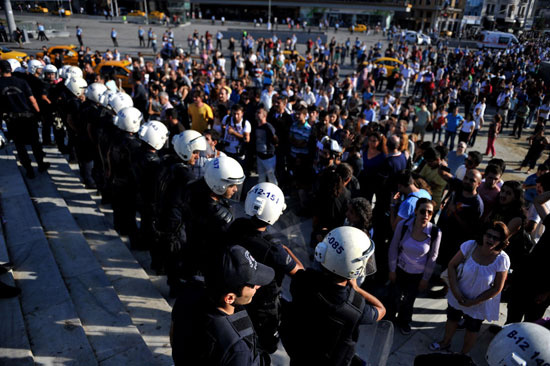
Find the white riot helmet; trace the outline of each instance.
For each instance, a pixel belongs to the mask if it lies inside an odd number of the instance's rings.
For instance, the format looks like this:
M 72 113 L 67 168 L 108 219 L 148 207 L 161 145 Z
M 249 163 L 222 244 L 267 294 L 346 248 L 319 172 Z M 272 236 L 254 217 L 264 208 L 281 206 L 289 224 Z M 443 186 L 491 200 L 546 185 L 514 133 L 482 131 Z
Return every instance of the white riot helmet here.
M 36 60 L 30 60 L 27 65 L 27 72 L 30 74 L 34 75 L 39 69 L 43 69 L 44 67 L 44 66 L 40 61 Z
M 226 192 L 227 188 L 232 185 L 239 185 L 243 183 L 245 179 L 244 172 L 240 164 L 233 158 L 226 156 L 220 156 L 209 161 L 206 166 L 204 178 L 208 186 L 215 194 L 222 195 Z
M 109 89 L 107 89 L 101 96 L 99 100 L 100 104 L 102 104 L 103 107 L 110 109 L 109 102 L 114 96 L 116 93 L 116 92 Z
M 207 145 L 206 139 L 203 135 L 196 131 L 192 130 L 186 130 L 172 138 L 172 142 L 174 149 L 177 154 L 182 160 L 187 161 L 191 160 L 192 155 L 194 151 L 206 151 Z
M 245 203 L 245 211 L 247 215 L 256 217 L 258 219 L 270 225 L 274 225 L 286 208 L 284 195 L 281 189 L 275 184 L 267 182 L 263 182 L 256 185 L 248 192 Z
M 70 66 L 66 71 L 66 78 L 69 79 L 72 77 L 83 77 L 83 73 L 81 69 L 79 67 L 75 66 Z
M 86 98 L 92 100 L 93 102 L 100 103 L 102 95 L 104 94 L 107 89 L 105 85 L 101 83 L 91 83 L 86 90 Z
M 138 133 L 140 139 L 147 143 L 156 150 L 160 150 L 165 144 L 169 137 L 169 132 L 166 126 L 162 122 L 156 121 L 149 121 L 141 126 Z M 126 109 L 136 109 L 132 107 Z
M 536 366 L 544 364 L 550 360 L 550 331 L 544 327 L 534 323 L 514 323 L 506 326 L 493 338 L 487 350 L 486 357 L 487 363 L 491 366 L 495 366 L 499 365 L 506 366 L 517 366 L 521 365 L 528 366 Z
M 47 64 L 43 69 L 42 73 L 45 74 L 49 73 L 53 74 L 57 74 L 57 67 L 51 64 Z
M 128 132 L 135 133 L 139 131 L 143 117 L 141 112 L 136 108 L 132 107 L 128 107 L 119 111 L 114 118 L 114 125 L 120 129 Z
M 69 78 L 67 73 L 68 71 L 71 67 L 70 65 L 65 65 L 60 68 L 62 69 L 59 69 L 59 76 L 64 79 L 68 79 Z
M 133 100 L 128 94 L 120 92 L 118 92 L 112 96 L 113 97 L 109 99 L 108 104 L 111 109 L 116 113 L 119 113 L 122 109 L 130 107 L 133 107 Z
M 366 233 L 357 228 L 349 226 L 341 226 L 331 231 L 325 236 L 324 240 L 317 245 L 315 249 L 315 260 L 321 264 L 328 271 L 346 279 L 354 279 L 364 275 L 369 275 L 375 272 L 376 268 L 373 255 L 375 246 Z
M 21 64 L 18 60 L 14 59 L 10 59 L 6 60 L 8 61 L 11 67 L 12 72 L 15 72 L 16 69 L 21 68 Z
M 69 79 L 67 79 L 66 84 L 65 82 L 66 87 L 70 90 L 72 94 L 78 97 L 82 96 L 84 94 L 87 87 L 88 86 L 86 81 L 81 77 L 72 77 Z

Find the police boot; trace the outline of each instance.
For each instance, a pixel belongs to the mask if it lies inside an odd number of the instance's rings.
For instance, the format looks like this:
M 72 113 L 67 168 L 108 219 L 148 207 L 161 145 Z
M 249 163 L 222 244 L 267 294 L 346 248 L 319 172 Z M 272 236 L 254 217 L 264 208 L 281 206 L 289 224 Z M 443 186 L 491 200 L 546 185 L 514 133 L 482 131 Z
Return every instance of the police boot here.
M 46 162 L 42 162 L 38 164 L 38 171 L 42 173 L 42 172 L 46 172 L 50 167 L 50 163 Z

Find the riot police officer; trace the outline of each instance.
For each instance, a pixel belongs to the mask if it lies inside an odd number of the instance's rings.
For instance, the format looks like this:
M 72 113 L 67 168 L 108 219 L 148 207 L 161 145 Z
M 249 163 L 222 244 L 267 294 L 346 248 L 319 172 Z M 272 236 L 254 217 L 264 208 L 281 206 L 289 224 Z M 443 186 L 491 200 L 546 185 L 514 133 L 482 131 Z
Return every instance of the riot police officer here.
M 385 314 L 385 308 L 379 300 L 357 286 L 356 279 L 363 274 L 371 272 L 371 259 L 374 253 L 374 245 L 363 231 L 353 227 L 344 226 L 331 230 L 315 249 L 315 259 L 320 265 L 321 271 L 310 269 L 296 273 L 292 280 L 290 288 L 293 300 L 284 314 L 281 329 L 283 343 L 291 359 L 291 365 L 329 365 L 334 366 L 349 365 L 354 356 L 355 344 L 358 338 L 358 326 L 380 320 Z
M 89 141 L 90 154 L 93 161 L 92 179 L 101 194 L 104 190 L 105 185 L 104 172 L 104 167 L 98 147 L 98 136 L 99 124 L 101 123 L 104 109 L 101 103 L 101 97 L 107 88 L 104 84 L 98 83 L 91 83 L 85 91 L 86 103 L 82 110 L 83 118 L 86 122 L 86 131 Z
M 141 125 L 143 118 L 141 112 L 135 108 L 131 107 L 127 107 L 119 111 L 117 115 L 114 119 L 114 124 L 119 129 L 113 137 L 112 143 L 107 154 L 108 160 L 108 168 L 107 175 L 111 178 L 112 184 L 112 202 L 114 227 L 120 234 L 129 236 L 132 247 L 138 246 L 137 235 L 138 234 L 136 220 L 136 188 L 131 167 L 131 162 L 130 157 L 140 148 L 140 142 L 136 135 Z
M 138 209 L 140 213 L 141 221 L 139 231 L 139 241 L 137 245 L 140 249 L 149 250 L 154 243 L 153 216 L 155 192 L 155 184 L 160 168 L 160 158 L 157 152 L 165 146 L 169 136 L 169 132 L 165 125 L 157 121 L 151 121 L 142 125 L 138 132 L 139 139 L 142 141 L 140 148 L 135 151 L 131 158 L 132 169 L 136 185 Z
M 159 232 L 158 242 L 152 250 L 152 268 L 166 271 L 171 297 L 176 295 L 182 277 L 183 249 L 187 245 L 186 222 L 188 218 L 186 213 L 189 209 L 186 205 L 186 198 L 187 184 L 193 180 L 192 168 L 196 163 L 200 153 L 206 150 L 206 140 L 198 131 L 188 130 L 172 137 L 172 145 L 176 154 L 168 154 L 163 157 L 157 183 L 157 203 L 155 215 L 155 226 Z
M 275 224 L 286 207 L 284 195 L 280 188 L 272 183 L 258 183 L 248 192 L 245 203 L 245 211 L 248 217 L 236 219 L 231 225 L 228 232 L 231 242 L 242 246 L 250 251 L 252 255 L 262 263 L 269 266 L 275 270 L 275 277 L 272 282 L 258 290 L 254 300 L 247 306 L 247 310 L 257 332 L 260 346 L 268 353 L 273 353 L 277 350 L 279 339 L 278 333 L 281 311 L 280 295 L 282 282 L 285 275 L 293 275 L 299 270 L 303 269 L 303 266 L 290 249 L 283 245 L 271 235 L 266 233 L 267 227 Z
M 172 354 L 175 365 L 219 365 L 262 366 L 266 364 L 257 343 L 254 327 L 243 306 L 249 304 L 258 288 L 271 282 L 274 277 L 274 270 L 256 261 L 250 252 L 235 244 L 220 255 L 211 252 L 210 261 L 212 269 L 205 274 L 206 287 L 186 287 L 186 293 L 178 298 L 174 306 L 172 314 L 171 340 Z
M 10 63 L 3 59 L 0 63 L 0 71 L 2 75 L 0 79 L 0 111 L 7 116 L 8 131 L 15 144 L 21 164 L 26 170 L 27 177 L 33 179 L 35 176 L 25 145 L 30 144 L 40 172 L 45 172 L 49 167 L 49 163 L 43 162 L 44 154 L 38 136 L 38 128 L 37 119 L 35 113 L 41 112 L 37 103 L 27 82 L 19 78 L 12 77 L 12 71 Z
M 226 232 L 233 219 L 233 215 L 229 201 L 243 183 L 245 178 L 244 172 L 240 164 L 235 159 L 225 156 L 220 156 L 209 161 L 206 166 L 204 176 L 188 185 L 186 195 L 186 205 L 192 212 L 186 224 L 187 246 L 189 253 L 184 256 L 184 267 L 187 277 L 191 277 L 199 272 L 204 273 L 208 259 L 209 252 L 226 241 Z
M 57 69 L 54 65 L 50 64 L 44 67 L 42 71 L 42 78 L 44 95 L 43 100 L 40 104 L 42 124 L 42 141 L 44 145 L 49 145 L 53 142 L 51 140 L 52 128 L 55 142 L 60 152 L 65 150 L 64 144 L 65 132 L 63 128 L 63 124 L 61 119 L 57 114 L 55 110 L 55 93 L 54 91 L 59 81 Z

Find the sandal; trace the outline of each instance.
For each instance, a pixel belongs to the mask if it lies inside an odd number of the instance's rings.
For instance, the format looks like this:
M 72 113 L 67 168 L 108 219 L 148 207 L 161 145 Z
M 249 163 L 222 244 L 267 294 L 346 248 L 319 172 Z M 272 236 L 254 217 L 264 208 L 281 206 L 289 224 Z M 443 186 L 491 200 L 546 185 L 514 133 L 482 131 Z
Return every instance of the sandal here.
M 439 342 L 432 342 L 434 343 L 430 344 L 429 349 L 432 351 L 445 351 L 449 350 L 451 345 L 450 343 L 445 346 L 441 346 Z

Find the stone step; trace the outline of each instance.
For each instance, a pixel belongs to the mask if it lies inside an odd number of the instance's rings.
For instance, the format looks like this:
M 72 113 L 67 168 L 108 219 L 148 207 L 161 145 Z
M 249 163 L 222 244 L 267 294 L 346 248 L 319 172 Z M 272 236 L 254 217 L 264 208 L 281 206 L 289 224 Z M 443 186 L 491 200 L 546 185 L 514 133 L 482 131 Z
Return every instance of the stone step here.
M 3 212 L 6 244 L 10 258 L 16 269 L 13 274 L 16 284 L 22 291 L 19 299 L 28 337 L 30 348 L 36 364 L 88 365 L 93 366 L 98 365 L 94 352 L 87 338 L 66 286 L 60 273 L 18 168 L 13 154 L 4 149 L 0 153 L 0 202 Z M 12 314 L 0 313 L 3 324 Z M 21 337 L 17 333 L 11 337 Z M 24 357 L 29 355 L 26 351 Z
M 171 307 L 151 282 L 147 274 L 113 228 L 111 222 L 106 218 L 90 195 L 92 191 L 86 189 L 75 174 L 64 157 L 54 148 L 45 148 L 46 160 L 52 164 L 53 169 L 48 170 L 52 182 L 56 185 L 58 193 L 64 201 L 75 220 L 106 275 L 147 345 L 153 353 L 157 364 L 164 365 L 172 365 L 171 350 L 169 338 Z
M 34 179 L 27 179 L 26 183 L 32 200 L 37 211 L 54 256 L 93 350 L 100 365 L 155 365 L 156 363 L 151 352 L 145 343 L 93 253 L 65 203 L 58 193 L 48 174 L 40 174 Z M 52 174 L 56 173 L 55 164 L 52 164 Z
M 0 364 L 6 366 L 33 366 L 34 362 L 21 309 L 20 298 L 0 299 Z M 9 259 L 2 226 L 0 222 L 0 263 L 8 263 Z M 0 276 L 0 282 L 14 287 L 15 283 L 12 272 Z M 0 220 L 3 220 L 2 212 L 0 207 Z

